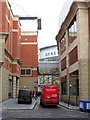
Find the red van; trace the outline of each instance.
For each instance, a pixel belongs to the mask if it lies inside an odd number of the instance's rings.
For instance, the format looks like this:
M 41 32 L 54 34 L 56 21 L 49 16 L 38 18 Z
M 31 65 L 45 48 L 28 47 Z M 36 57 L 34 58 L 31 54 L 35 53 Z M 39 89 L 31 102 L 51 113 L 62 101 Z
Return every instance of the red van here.
M 57 85 L 44 85 L 41 92 L 40 103 L 42 105 L 58 105 L 59 101 L 59 90 Z

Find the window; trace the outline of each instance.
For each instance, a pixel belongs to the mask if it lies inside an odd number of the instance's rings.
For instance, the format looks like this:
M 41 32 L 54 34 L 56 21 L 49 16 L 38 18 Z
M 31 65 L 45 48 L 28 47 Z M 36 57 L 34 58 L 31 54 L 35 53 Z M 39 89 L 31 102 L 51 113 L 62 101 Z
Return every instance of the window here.
M 21 69 L 21 75 L 25 75 L 25 69 Z
M 62 83 L 61 83 L 62 95 L 66 95 L 67 93 L 67 85 L 66 81 Z
M 31 71 L 30 69 L 26 69 L 26 75 L 30 75 Z
M 21 69 L 21 75 L 31 75 L 31 69 Z
M 68 40 L 69 45 L 76 39 L 77 35 L 77 28 L 76 15 L 69 26 L 68 30 L 69 36 L 69 42 Z
M 77 78 L 76 80 L 72 80 L 71 85 L 72 85 L 70 93 L 71 95 L 75 95 L 79 96 L 79 80 Z
M 71 65 L 78 61 L 78 48 L 76 46 L 69 54 L 69 64 Z
M 66 56 L 61 62 L 61 71 L 65 70 L 66 68 Z
M 61 55 L 65 52 L 66 48 L 66 33 L 61 40 L 60 43 L 60 47 L 61 49 L 60 48 L 61 54 Z

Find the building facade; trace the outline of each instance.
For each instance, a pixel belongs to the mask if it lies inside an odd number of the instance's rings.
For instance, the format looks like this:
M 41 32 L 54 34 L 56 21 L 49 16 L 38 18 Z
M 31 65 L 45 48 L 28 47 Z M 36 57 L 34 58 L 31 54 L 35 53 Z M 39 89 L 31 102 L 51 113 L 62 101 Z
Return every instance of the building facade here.
M 90 54 L 89 56 L 90 48 L 90 2 L 80 1 L 81 2 L 75 1 L 71 4 L 71 6 L 67 15 L 63 21 L 62 20 L 61 26 L 58 33 L 56 37 L 58 47 L 60 64 L 60 76 L 61 82 L 60 80 L 61 88 L 61 100 L 65 102 L 68 102 L 75 105 L 78 105 L 80 99 L 81 100 L 90 100 L 89 86 L 90 84 L 90 71 L 89 73 L 90 67 L 89 69 L 90 61 Z
M 40 55 L 39 60 L 39 64 L 38 65 L 39 69 L 38 84 L 59 84 L 59 78 L 58 80 L 59 74 L 59 63 L 58 54 L 57 45 L 54 45 L 50 46 L 44 47 L 40 49 L 40 52 L 39 57 Z
M 20 71 L 20 64 L 21 66 L 20 57 L 20 52 L 19 47 L 20 49 L 20 44 L 18 44 L 18 43 L 20 36 L 21 33 L 20 29 L 20 25 L 18 17 L 13 15 L 12 11 L 10 10 L 10 6 L 8 2 L 9 1 L 3 1 L 1 2 L 0 3 L 0 7 L 1 5 L 0 11 L 1 9 L 0 15 L 1 13 L 0 24 L 1 25 L 0 30 L 1 34 L 6 34 L 9 36 L 5 38 L 4 38 L 5 40 L 4 41 L 1 45 L 3 51 L 2 52 L 3 64 L 1 68 L 1 77 L 2 93 L 2 100 L 8 99 L 8 98 L 12 97 L 16 97 L 18 93 L 19 87 Z M 1 40 L 3 40 L 3 39 L 2 37 Z
M 37 80 L 37 71 L 38 57 L 37 50 L 38 52 L 37 43 L 37 32 L 33 33 L 33 32 L 26 33 L 22 33 L 21 24 L 18 16 L 13 15 L 13 13 L 10 5 L 8 2 L 8 0 L 2 0 L 4 1 L 0 1 L 0 39 L 0 78 L 0 88 L 2 92 L 0 92 L 0 101 L 2 101 L 12 97 L 17 97 L 19 89 L 25 86 L 29 88 L 32 88 L 33 81 Z M 24 73 L 25 71 L 25 75 Z M 31 57 L 32 56 L 34 57 Z
M 39 65 L 39 70 L 40 72 L 44 72 L 48 73 L 49 71 L 49 74 L 51 69 L 59 66 L 59 62 L 58 55 L 57 45 L 51 45 L 53 46 L 49 46 L 41 48 L 40 51 Z
M 21 58 L 22 62 L 21 69 L 20 86 L 20 88 L 23 88 L 25 86 L 27 88 L 35 89 L 34 88 L 34 83 L 37 82 L 37 78 L 38 74 L 37 72 L 38 60 L 38 48 L 37 35 L 37 31 L 35 32 L 28 32 L 22 31 L 21 34 Z

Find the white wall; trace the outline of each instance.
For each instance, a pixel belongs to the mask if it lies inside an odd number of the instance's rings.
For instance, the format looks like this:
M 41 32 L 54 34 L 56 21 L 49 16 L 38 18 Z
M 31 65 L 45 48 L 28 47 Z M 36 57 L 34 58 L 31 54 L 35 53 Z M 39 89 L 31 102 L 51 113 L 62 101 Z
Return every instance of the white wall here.
M 41 49 L 40 52 L 40 60 L 42 58 L 46 58 L 58 56 L 58 53 L 57 46 L 52 46 L 54 47 L 46 47 L 45 49 Z

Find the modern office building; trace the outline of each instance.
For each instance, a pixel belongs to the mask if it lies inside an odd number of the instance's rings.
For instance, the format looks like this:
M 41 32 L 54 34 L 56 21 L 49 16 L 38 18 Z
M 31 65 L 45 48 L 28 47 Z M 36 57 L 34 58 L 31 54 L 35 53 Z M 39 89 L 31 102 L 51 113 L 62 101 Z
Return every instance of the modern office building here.
M 60 25 L 61 25 L 58 33 L 56 36 L 57 46 L 58 44 L 59 57 L 60 69 L 61 95 L 61 100 L 65 102 L 68 102 L 72 104 L 77 105 L 79 102 L 79 100 L 90 100 L 90 78 L 90 52 L 89 54 L 90 50 L 90 2 L 81 0 L 83 1 L 75 1 L 69 6 L 67 15 L 65 16 L 64 17 L 63 21 L 60 21 Z M 64 13 L 63 15 L 65 15 Z M 64 12 L 64 9 L 63 10 Z
M 46 73 L 50 72 L 51 69 L 55 67 L 58 67 L 59 66 L 59 62 L 58 55 L 57 45 L 54 45 L 50 46 L 44 47 L 40 49 L 40 57 L 39 61 L 40 65 L 39 63 L 39 68 L 40 72 L 46 72 Z
M 58 84 L 59 82 L 59 78 L 58 80 L 59 74 L 59 63 L 58 54 L 57 45 L 51 45 L 53 46 L 49 46 L 41 48 L 40 47 L 39 62 L 38 66 L 39 70 L 38 83 L 39 84 Z

